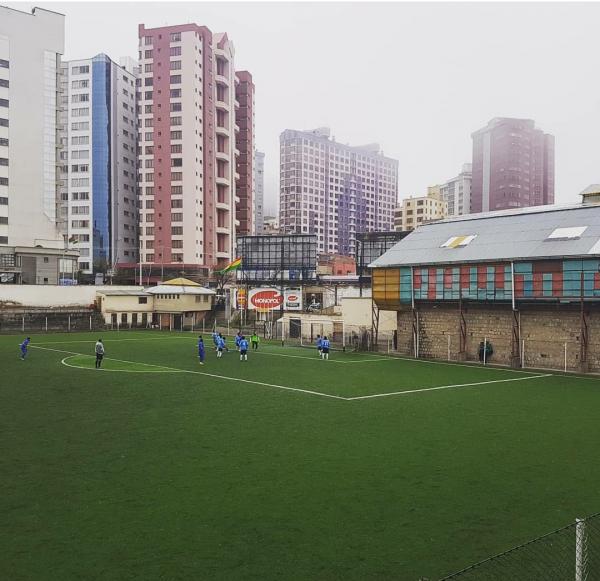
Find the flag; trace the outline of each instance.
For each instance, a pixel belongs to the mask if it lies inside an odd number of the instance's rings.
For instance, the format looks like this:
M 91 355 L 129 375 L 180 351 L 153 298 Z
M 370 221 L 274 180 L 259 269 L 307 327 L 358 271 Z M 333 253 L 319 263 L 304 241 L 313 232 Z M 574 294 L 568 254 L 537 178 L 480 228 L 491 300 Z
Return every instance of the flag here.
M 241 258 L 237 258 L 237 259 L 228 264 L 226 267 L 221 270 L 217 271 L 221 274 L 224 274 L 238 269 L 241 266 L 242 260 Z

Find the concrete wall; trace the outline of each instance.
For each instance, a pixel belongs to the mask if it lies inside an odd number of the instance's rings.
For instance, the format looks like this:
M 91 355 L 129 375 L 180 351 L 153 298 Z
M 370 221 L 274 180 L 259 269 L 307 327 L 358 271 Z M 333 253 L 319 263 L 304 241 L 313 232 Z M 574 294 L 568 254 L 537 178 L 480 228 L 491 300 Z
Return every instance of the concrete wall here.
M 343 297 L 341 303 L 341 316 L 344 321 L 346 326 L 367 327 L 370 329 L 372 324 L 372 302 L 371 298 L 361 298 Z M 379 316 L 379 333 L 386 332 L 393 332 L 397 327 L 397 321 L 396 312 L 392 311 L 380 311 Z
M 520 320 L 520 338 L 525 341 L 525 366 L 545 368 L 563 369 L 565 359 L 565 343 L 567 352 L 567 367 L 570 371 L 579 369 L 580 357 L 580 314 L 578 305 L 545 306 L 541 305 L 522 305 L 519 312 Z M 510 305 L 470 305 L 463 308 L 467 332 L 466 350 L 467 360 L 478 361 L 478 344 L 486 338 L 492 343 L 494 350 L 491 362 L 507 365 L 511 363 L 513 314 Z M 441 359 L 447 359 L 450 350 L 450 359 L 458 360 L 460 326 L 458 305 L 438 304 L 418 305 L 419 321 L 419 351 L 421 357 Z M 588 335 L 589 339 L 588 356 L 590 371 L 600 371 L 600 305 L 589 305 L 588 310 Z M 398 352 L 414 355 L 413 326 L 413 313 L 409 310 L 397 312 L 398 336 Z
M 104 290 L 116 290 L 120 289 L 139 290 L 139 287 L 131 286 L 112 286 L 108 285 L 96 286 L 91 285 L 73 286 L 33 285 L 0 285 L 0 301 L 11 301 L 27 307 L 70 307 L 79 306 L 86 307 L 95 302 L 97 292 Z

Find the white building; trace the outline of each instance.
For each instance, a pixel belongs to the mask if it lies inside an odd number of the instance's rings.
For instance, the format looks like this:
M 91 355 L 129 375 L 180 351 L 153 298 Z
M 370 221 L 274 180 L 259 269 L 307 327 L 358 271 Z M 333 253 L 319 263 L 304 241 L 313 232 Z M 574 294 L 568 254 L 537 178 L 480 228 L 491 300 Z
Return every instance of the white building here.
M 355 147 L 338 143 L 331 138 L 328 127 L 310 131 L 285 130 L 280 137 L 280 227 L 283 234 L 302 233 L 316 234 L 318 238 L 318 252 L 354 255 L 356 233 L 392 230 L 394 209 L 396 205 L 398 188 L 397 182 L 398 162 L 383 155 L 377 144 Z
M 472 173 L 472 163 L 463 164 L 461 173 L 441 186 L 441 192 L 442 198 L 448 203 L 448 217 L 457 216 L 471 213 L 471 195 Z
M 254 234 L 259 235 L 263 233 L 264 225 L 264 166 L 265 154 L 264 152 L 256 151 L 255 158 L 255 189 L 254 212 Z
M 61 64 L 61 118 L 60 191 L 61 199 L 68 209 L 66 218 L 70 246 L 80 251 L 79 267 L 83 273 L 104 272 L 119 264 L 134 263 L 138 261 L 138 218 L 136 189 L 137 177 L 137 149 L 136 76 L 135 63 L 129 59 L 123 60 L 129 70 L 115 63 L 103 53 L 89 59 L 69 61 Z
M 62 247 L 63 241 L 57 210 L 57 124 L 58 72 L 61 55 L 64 51 L 64 15 L 35 7 L 31 13 L 0 6 L 0 245 Z

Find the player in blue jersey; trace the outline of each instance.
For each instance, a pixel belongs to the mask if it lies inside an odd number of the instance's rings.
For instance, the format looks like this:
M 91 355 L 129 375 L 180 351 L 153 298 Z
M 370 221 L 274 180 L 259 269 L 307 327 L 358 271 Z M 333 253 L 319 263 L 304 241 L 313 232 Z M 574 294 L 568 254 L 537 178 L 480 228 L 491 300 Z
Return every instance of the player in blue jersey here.
M 224 338 L 219 334 L 218 338 L 217 339 L 217 358 L 221 358 L 224 350 L 226 349 L 226 343 Z
M 28 352 L 28 348 L 29 344 L 31 341 L 30 337 L 27 337 L 20 345 L 21 357 L 20 355 L 21 360 L 25 360 L 26 357 Z
M 318 352 L 319 357 L 322 357 L 322 343 L 323 339 L 321 338 L 320 334 L 318 334 L 316 340 L 316 345 Z
M 327 360 L 329 359 L 330 342 L 326 336 L 324 336 L 322 340 L 321 347 L 321 355 L 322 359 Z
M 236 348 L 239 352 L 240 349 L 240 343 L 242 339 L 242 336 L 241 331 L 236 332 L 235 341 Z
M 212 332 L 212 339 L 214 344 L 215 350 L 218 348 L 218 341 L 219 335 L 216 331 L 216 330 Z
M 204 364 L 205 356 L 205 348 L 202 336 L 199 336 L 197 345 L 198 351 L 198 356 L 199 362 L 202 366 Z
M 242 335 L 240 338 L 239 346 L 240 354 L 240 361 L 247 361 L 248 357 L 247 352 L 248 354 L 249 343 L 247 339 Z

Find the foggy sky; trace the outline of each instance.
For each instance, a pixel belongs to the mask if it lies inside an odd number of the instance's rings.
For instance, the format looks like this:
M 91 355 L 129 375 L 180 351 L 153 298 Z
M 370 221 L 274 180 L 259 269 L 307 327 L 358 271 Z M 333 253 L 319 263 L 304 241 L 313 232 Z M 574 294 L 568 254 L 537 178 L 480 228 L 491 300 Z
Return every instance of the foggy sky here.
M 354 145 L 378 141 L 386 154 L 399 160 L 399 197 L 424 193 L 426 186 L 445 181 L 459 173 L 462 164 L 471 161 L 471 133 L 496 116 L 527 117 L 556 138 L 556 203 L 578 202 L 578 193 L 591 182 L 600 182 L 600 168 L 598 135 L 600 127 L 600 52 L 597 46 L 597 24 L 600 20 L 600 4 L 563 3 L 507 4 L 271 3 L 47 3 L 37 5 L 66 14 L 66 59 L 87 58 L 103 51 L 118 62 L 119 56 L 137 57 L 137 24 L 142 23 L 149 27 L 195 22 L 209 27 L 213 32 L 226 31 L 236 47 L 236 68 L 252 72 L 256 86 L 256 146 L 266 152 L 265 213 L 274 212 L 278 195 L 279 135 L 285 128 L 302 129 L 329 126 L 338 141 Z M 9 4 L 26 11 L 30 4 Z

